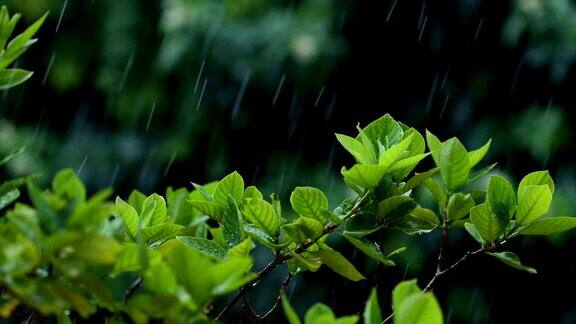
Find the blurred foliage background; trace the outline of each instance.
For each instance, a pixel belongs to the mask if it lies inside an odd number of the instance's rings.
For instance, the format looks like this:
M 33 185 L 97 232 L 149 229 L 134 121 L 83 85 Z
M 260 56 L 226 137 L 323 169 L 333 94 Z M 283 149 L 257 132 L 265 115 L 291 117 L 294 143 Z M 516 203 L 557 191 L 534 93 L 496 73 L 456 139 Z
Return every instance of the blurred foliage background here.
M 26 85 L 3 92 L 0 97 L 0 156 L 24 144 L 28 151 L 2 170 L 6 177 L 39 172 L 47 182 L 59 168 L 74 167 L 92 191 L 111 185 L 122 196 L 135 187 L 147 193 L 216 179 L 235 169 L 256 184 L 285 197 L 295 185 L 314 185 L 329 191 L 333 206 L 346 195 L 339 173 L 339 168 L 352 162 L 336 144 L 333 132 L 352 133 L 357 122 L 363 125 L 386 113 L 421 130 L 427 128 L 444 138 L 457 135 L 470 147 L 478 147 L 489 138 L 494 139 L 489 158 L 500 163 L 497 171 L 517 180 L 530 170 L 550 168 L 558 187 L 553 213 L 564 215 L 576 215 L 576 163 L 573 155 L 576 75 L 576 6 L 571 0 L 428 1 L 224 0 L 11 0 L 1 1 L 29 23 L 49 9 L 49 21 L 40 32 L 40 41 L 17 63 L 36 73 Z M 485 323 L 489 322 L 528 321 L 575 323 L 576 305 L 570 296 L 576 288 L 576 240 L 568 234 L 550 239 L 525 239 L 515 248 L 527 263 L 539 269 L 538 276 L 513 272 L 490 260 L 474 260 L 440 283 L 437 293 L 450 322 Z M 415 242 L 396 232 L 387 237 L 391 250 L 405 244 L 409 250 L 396 268 L 376 268 L 369 262 L 359 267 L 372 276 L 360 288 L 324 271 L 306 276 L 293 286 L 293 305 L 301 312 L 315 301 L 329 303 L 344 315 L 359 311 L 371 284 L 378 284 L 384 305 L 394 281 L 419 275 L 426 280 L 431 274 L 437 246 L 435 236 Z M 270 305 L 282 275 L 278 274 L 256 290 L 257 308 L 262 312 Z M 453 259 L 474 245 L 462 232 L 451 237 Z

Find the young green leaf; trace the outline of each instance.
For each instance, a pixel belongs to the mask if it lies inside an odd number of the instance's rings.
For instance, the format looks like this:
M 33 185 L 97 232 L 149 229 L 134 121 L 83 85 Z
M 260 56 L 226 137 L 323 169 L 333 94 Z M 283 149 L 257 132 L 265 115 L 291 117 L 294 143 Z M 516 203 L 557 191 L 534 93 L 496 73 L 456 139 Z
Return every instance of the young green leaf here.
M 444 190 L 436 181 L 431 178 L 427 178 L 424 182 L 425 187 L 427 188 L 434 197 L 438 203 L 440 207 L 440 210 L 443 211 L 446 207 L 447 202 L 448 198 Z
M 166 203 L 163 197 L 156 194 L 152 194 L 145 200 L 142 207 L 142 211 L 140 215 L 140 223 L 142 227 L 152 226 L 162 224 L 168 219 Z
M 517 222 L 522 225 L 526 225 L 532 223 L 532 222 L 548 212 L 552 199 L 552 193 L 547 185 L 530 186 L 524 186 L 523 187 L 518 196 L 518 208 L 515 217 Z
M 336 321 L 335 317 L 331 309 L 327 306 L 321 303 L 317 303 L 312 306 L 305 314 L 305 324 L 328 323 L 335 323 Z
M 366 239 L 353 237 L 349 235 L 343 235 L 351 244 L 366 255 L 375 260 L 385 265 L 389 266 L 393 266 L 396 264 L 391 260 L 387 259 L 382 253 L 380 247 L 375 243 Z
M 404 131 L 398 122 L 393 119 L 389 114 L 385 114 L 384 116 L 372 122 L 363 129 L 363 131 L 373 144 L 375 148 L 378 147 L 378 140 L 385 145 L 385 148 L 388 148 L 397 143 L 403 138 Z M 360 137 L 358 135 L 357 139 Z
M 230 246 L 235 246 L 242 242 L 243 238 L 243 232 L 241 222 L 241 216 L 237 206 L 232 196 L 228 196 L 227 205 L 225 210 L 224 215 L 221 221 L 222 231 L 223 236 L 226 242 Z
M 357 162 L 363 164 L 372 164 L 376 163 L 375 157 L 375 153 L 373 151 L 373 147 L 370 142 L 370 146 L 366 147 L 363 144 L 363 143 L 356 139 L 345 135 L 340 134 L 336 134 L 337 139 L 340 143 L 349 153 L 353 155 Z
M 272 237 L 276 236 L 280 223 L 279 217 L 276 214 L 273 207 L 269 203 L 262 199 L 256 198 L 251 198 L 246 201 L 242 206 L 242 215 L 246 221 L 259 227 Z
M 0 69 L 0 90 L 5 90 L 11 88 L 20 84 L 24 82 L 30 78 L 33 74 L 33 72 L 20 69 Z
M 164 223 L 140 229 L 143 241 L 149 243 L 147 244 L 151 246 L 156 245 L 165 241 L 175 236 L 180 234 L 184 231 L 185 227 L 181 225 L 170 223 Z
M 416 208 L 417 204 L 411 198 L 404 196 L 394 196 L 389 198 L 382 201 L 378 206 L 378 215 L 379 219 L 385 219 L 391 222 L 398 220 L 412 212 Z
M 370 295 L 365 307 L 363 315 L 365 324 L 380 324 L 382 321 L 382 316 L 378 300 L 377 292 L 376 288 L 372 288 Z
M 576 217 L 567 217 L 559 217 L 541 218 L 534 221 L 520 231 L 520 235 L 549 235 L 557 233 L 576 228 Z
M 215 202 L 200 200 L 186 200 L 193 208 L 197 209 L 201 213 L 210 217 L 215 220 L 220 221 L 224 214 L 225 208 L 221 205 Z
M 338 252 L 333 250 L 325 249 L 312 252 L 313 255 L 319 257 L 322 261 L 325 264 L 335 272 L 344 277 L 350 279 L 348 280 L 357 281 L 365 279 L 365 277 L 355 268 L 353 264 L 348 261 L 344 256 Z
M 129 196 L 128 199 L 128 204 L 132 206 L 138 214 L 141 214 L 143 205 L 145 200 L 146 200 L 147 196 L 137 190 L 133 190 Z
M 484 145 L 480 148 L 475 150 L 468 153 L 470 168 L 472 168 L 480 162 L 484 157 L 488 151 L 490 147 L 492 139 L 489 139 L 485 145 Z
M 456 138 L 452 138 L 442 144 L 439 156 L 439 167 L 446 187 L 450 190 L 454 190 L 467 182 L 471 167 L 469 162 L 468 153 L 460 141 Z
M 502 228 L 496 216 L 491 211 L 489 206 L 485 203 L 473 207 L 470 211 L 470 219 L 473 224 L 484 241 L 492 243 L 498 240 L 502 232 Z
M 426 131 L 426 140 L 429 150 L 431 153 L 434 161 L 437 166 L 441 165 L 440 158 L 440 151 L 441 153 L 443 143 L 433 134 L 427 130 Z
M 438 172 L 439 168 L 437 167 L 422 173 L 417 173 L 413 176 L 400 188 L 402 194 L 408 192 L 413 189 L 422 184 L 428 179 L 436 173 Z
M 400 142 L 392 146 L 388 149 L 379 153 L 378 164 L 384 166 L 389 169 L 397 162 L 407 157 L 409 153 L 407 150 L 412 141 L 413 134 L 402 140 Z
M 447 212 L 448 220 L 452 220 L 451 221 L 460 219 L 464 217 L 469 213 L 470 209 L 474 207 L 476 202 L 471 198 L 470 194 L 456 193 L 450 196 L 447 207 Z
M 233 172 L 222 179 L 217 185 L 214 191 L 213 195 L 216 202 L 224 206 L 228 205 L 227 204 L 229 194 L 236 202 L 241 202 L 244 192 L 244 183 L 243 179 L 238 172 Z
M 250 186 L 246 188 L 244 192 L 243 199 L 256 198 L 263 199 L 263 195 L 262 194 L 258 189 L 258 188 L 254 186 Z
M 392 292 L 392 308 L 395 312 L 399 310 L 401 305 L 406 299 L 414 294 L 422 292 L 420 291 L 422 290 L 418 287 L 416 279 L 404 281 L 396 285 Z
M 134 240 L 136 237 L 138 230 L 139 219 L 137 214 L 134 208 L 127 203 L 123 201 L 120 197 L 116 197 L 116 202 L 114 214 L 117 217 L 121 218 L 128 234 Z
M 300 217 L 291 223 L 284 225 L 283 228 L 288 235 L 294 240 L 298 242 L 304 242 L 309 240 L 313 240 L 323 235 L 324 229 L 324 225 L 315 219 L 306 217 Z
M 20 194 L 20 192 L 18 189 L 14 189 L 0 196 L 0 210 L 4 208 L 19 198 Z
M 436 299 L 432 293 L 417 293 L 410 296 L 403 301 L 399 307 L 397 312 L 395 315 L 395 324 L 440 324 L 444 323 L 441 309 Z
M 371 189 L 377 186 L 380 182 L 386 173 L 388 169 L 386 166 L 378 165 L 365 165 L 357 164 L 347 171 L 344 167 L 341 172 L 344 177 L 346 181 L 354 185 L 364 188 Z
M 237 257 L 248 257 L 250 253 L 250 252 L 255 246 L 250 237 L 249 237 L 244 240 L 244 241 L 237 245 L 231 248 L 228 252 L 228 256 L 232 258 Z
M 536 274 L 537 270 L 531 267 L 526 266 L 522 264 L 517 255 L 512 252 L 507 251 L 505 252 L 500 252 L 488 253 L 491 255 L 495 257 L 499 260 L 507 265 L 516 269 L 522 270 L 527 272 L 531 274 Z
M 479 231 L 478 230 L 472 223 L 466 222 L 464 225 L 464 226 L 466 230 L 477 242 L 483 246 L 486 244 Z
M 512 186 L 509 181 L 502 177 L 494 175 L 490 179 L 488 186 L 487 199 L 488 206 L 499 222 L 501 228 L 506 228 L 517 208 L 516 199 L 516 194 Z
M 290 197 L 290 201 L 293 208 L 296 212 L 302 216 L 316 219 L 324 224 L 327 220 L 325 216 L 322 212 L 328 209 L 328 201 L 324 193 L 319 189 L 311 187 L 297 187 L 292 193 Z
M 551 193 L 554 194 L 555 186 L 553 180 L 548 171 L 537 171 L 529 174 L 524 177 L 521 181 L 518 188 L 518 194 L 523 191 L 523 188 L 529 186 L 534 186 L 547 185 L 549 188 Z

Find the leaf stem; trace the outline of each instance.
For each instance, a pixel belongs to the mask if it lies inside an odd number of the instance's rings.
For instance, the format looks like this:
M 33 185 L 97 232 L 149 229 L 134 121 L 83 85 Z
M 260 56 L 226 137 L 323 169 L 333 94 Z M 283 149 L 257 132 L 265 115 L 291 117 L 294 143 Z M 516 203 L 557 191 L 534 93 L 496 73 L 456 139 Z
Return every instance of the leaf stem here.
M 283 264 L 287 261 L 293 258 L 293 255 L 303 253 L 311 246 L 317 242 L 321 237 L 334 231 L 340 224 L 330 222 L 325 225 L 323 232 L 319 237 L 300 244 L 293 250 L 287 253 L 280 253 L 262 270 L 258 273 L 256 277 L 244 285 L 230 301 L 229 301 L 215 318 L 215 320 L 219 320 L 232 308 L 239 302 L 243 295 L 245 293 L 254 287 L 265 277 L 269 274 L 277 267 Z M 343 222 L 356 216 L 362 206 L 369 196 L 370 191 L 367 191 L 356 203 L 351 210 L 346 213 L 342 218 Z

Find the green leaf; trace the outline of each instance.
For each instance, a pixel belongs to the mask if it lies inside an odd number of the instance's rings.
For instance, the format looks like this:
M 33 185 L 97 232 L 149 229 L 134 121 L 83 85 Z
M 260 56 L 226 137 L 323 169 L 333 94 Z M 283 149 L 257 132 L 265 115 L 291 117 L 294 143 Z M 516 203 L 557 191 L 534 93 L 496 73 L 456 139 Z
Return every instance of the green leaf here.
M 11 88 L 20 84 L 24 82 L 30 78 L 33 74 L 33 72 L 20 69 L 0 69 L 0 90 L 5 90 Z
M 250 237 L 249 237 L 239 244 L 231 248 L 228 252 L 228 256 L 231 257 L 248 257 L 250 253 L 250 252 L 255 246 Z
M 328 324 L 335 323 L 335 317 L 331 309 L 327 306 L 321 303 L 317 303 L 312 306 L 305 314 L 305 324 Z
M 441 162 L 440 161 L 440 151 L 441 153 L 443 143 L 433 134 L 427 130 L 426 131 L 426 140 L 429 150 L 431 153 L 434 161 L 437 166 L 440 166 Z
M 380 153 L 378 160 L 378 164 L 384 166 L 389 170 L 394 164 L 402 159 L 407 157 L 410 152 L 406 151 L 412 140 L 413 135 L 411 135 L 396 144 L 391 146 L 390 148 Z
M 20 192 L 18 189 L 14 189 L 0 196 L 0 210 L 4 208 L 16 200 L 20 196 Z
M 222 229 L 222 233 L 225 240 L 229 246 L 234 246 L 240 243 L 243 239 L 243 234 L 241 222 L 241 216 L 236 204 L 232 196 L 228 196 L 227 206 L 223 217 L 221 221 Z
M 470 194 L 456 193 L 451 195 L 447 206 L 447 212 L 448 220 L 456 220 L 460 219 L 464 217 L 469 213 L 470 209 L 474 207 L 476 202 L 471 198 Z
M 399 307 L 396 315 L 395 313 L 395 324 L 443 324 L 443 317 L 441 309 L 436 299 L 432 293 L 416 293 L 405 299 Z
M 502 228 L 496 216 L 490 210 L 490 209 L 486 203 L 484 203 L 473 207 L 470 211 L 470 219 L 472 223 L 478 231 L 480 235 L 484 241 L 492 243 L 498 240 L 502 232 Z
M 140 229 L 143 241 L 148 243 L 150 245 L 155 245 L 182 233 L 185 229 L 185 227 L 181 225 L 170 223 L 164 223 Z
M 25 151 L 25 147 L 20 147 L 18 148 L 13 150 L 5 157 L 0 160 L 0 166 L 1 166 L 13 160 L 19 156 Z
M 85 186 L 81 180 L 72 169 L 65 169 L 58 172 L 55 176 L 52 183 L 52 187 L 57 194 L 63 197 L 70 199 L 77 199 L 83 202 L 86 198 L 86 190 Z
M 531 274 L 536 274 L 537 270 L 531 267 L 526 266 L 522 264 L 517 255 L 512 252 L 506 251 L 507 252 L 502 252 L 488 253 L 491 255 L 495 257 L 499 260 L 507 265 L 516 269 L 522 270 L 527 272 Z
M 420 288 L 418 287 L 416 279 L 404 281 L 396 285 L 392 292 L 392 308 L 396 313 L 400 309 L 400 305 L 409 297 L 415 294 L 422 292 Z
M 280 220 L 271 204 L 262 199 L 256 198 L 251 198 L 246 201 L 242 206 L 242 215 L 246 221 L 257 226 L 262 229 L 268 234 L 273 237 L 275 237 L 277 233 L 278 229 L 280 225 Z
M 312 218 L 302 217 L 298 217 L 294 222 L 284 225 L 283 228 L 288 235 L 294 240 L 298 242 L 305 242 L 309 240 L 313 240 L 318 238 L 323 235 L 324 229 L 323 224 L 316 220 Z
M 494 163 L 492 164 L 487 166 L 471 175 L 468 180 L 468 182 L 472 182 L 482 177 L 492 170 L 497 164 L 498 163 Z
M 436 200 L 437 201 L 441 211 L 443 211 L 446 207 L 447 202 L 448 198 L 444 190 L 436 181 L 431 178 L 427 178 L 424 182 L 425 187 L 427 188 Z
M 506 228 L 512 217 L 517 207 L 516 200 L 516 194 L 512 186 L 509 181 L 502 177 L 494 175 L 490 179 L 488 186 L 487 196 L 486 200 L 491 211 L 496 216 L 501 228 Z
M 523 187 L 518 196 L 518 207 L 515 218 L 518 223 L 522 225 L 527 225 L 538 219 L 540 217 L 548 212 L 552 201 L 552 193 L 547 185 L 539 185 L 537 186 L 523 186 Z
M 541 218 L 536 220 L 526 227 L 521 230 L 520 233 L 522 235 L 549 235 L 557 233 L 576 228 L 576 217 L 565 217 L 559 217 Z
M 319 189 L 311 187 L 297 187 L 292 193 L 290 197 L 290 201 L 293 209 L 302 216 L 316 219 L 324 224 L 327 220 L 322 212 L 328 209 L 328 201 L 324 193 Z
M 479 243 L 483 246 L 485 245 L 485 242 L 477 228 L 471 223 L 467 222 L 464 225 L 465 228 L 468 233 Z
M 224 206 L 226 206 L 229 194 L 234 200 L 234 201 L 241 202 L 244 192 L 244 183 L 243 179 L 238 172 L 233 172 L 222 179 L 217 185 L 215 189 L 213 194 L 215 201 Z
M 389 198 L 382 201 L 378 206 L 378 215 L 379 219 L 385 219 L 388 221 L 393 222 L 405 216 L 411 212 L 416 208 L 417 204 L 411 198 L 404 196 L 394 196 Z
M 366 255 L 375 260 L 385 265 L 390 266 L 394 266 L 395 264 L 394 262 L 386 258 L 382 253 L 380 247 L 376 243 L 363 238 L 357 238 L 347 235 L 343 235 L 351 244 Z
M 380 182 L 386 173 L 388 169 L 386 166 L 378 165 L 365 165 L 357 164 L 347 171 L 344 167 L 341 172 L 347 182 L 364 188 L 371 189 L 377 186 Z
M 388 172 L 393 174 L 397 179 L 404 179 L 423 159 L 427 157 L 431 153 L 424 153 L 413 156 L 399 160 L 399 161 L 392 165 Z
M 413 189 L 422 184 L 428 179 L 436 173 L 438 172 L 439 168 L 437 167 L 422 173 L 417 173 L 406 182 L 400 189 L 401 189 L 401 193 L 405 193 L 408 192 Z
M 385 114 L 384 116 L 372 122 L 363 129 L 363 131 L 370 140 L 374 146 L 374 148 L 378 148 L 378 141 L 384 144 L 387 149 L 394 144 L 398 143 L 403 137 L 404 133 L 402 128 L 399 123 L 392 118 L 389 114 Z
M 226 249 L 219 244 L 211 240 L 206 239 L 197 237 L 183 236 L 176 236 L 177 240 L 190 247 L 210 257 L 218 259 L 223 259 L 227 256 L 228 252 Z
M 246 188 L 244 192 L 243 199 L 256 198 L 263 199 L 263 196 L 261 192 L 254 186 L 250 186 Z
M 553 180 L 548 171 L 537 171 L 529 174 L 524 177 L 521 181 L 518 188 L 518 194 L 523 191 L 523 188 L 529 186 L 534 186 L 547 185 L 549 188 L 551 193 L 553 194 L 555 190 L 555 186 Z
M 201 213 L 210 217 L 215 220 L 220 221 L 224 214 L 225 208 L 221 205 L 215 202 L 208 201 L 202 200 L 186 200 L 193 208 L 197 209 Z
M 353 155 L 357 162 L 363 164 L 372 164 L 376 162 L 374 158 L 375 154 L 373 151 L 373 146 L 366 147 L 358 140 L 354 138 L 344 135 L 340 134 L 336 134 L 337 139 L 340 143 L 349 153 Z
M 168 219 L 166 203 L 163 197 L 156 194 L 152 194 L 145 200 L 142 207 L 142 211 L 140 215 L 140 223 L 142 227 L 145 227 L 157 225 L 164 223 Z
M 382 316 L 378 300 L 377 291 L 375 288 L 372 288 L 371 292 L 365 307 L 363 315 L 365 324 L 380 324 L 382 321 Z
M 137 190 L 133 190 L 129 196 L 128 199 L 128 204 L 132 206 L 136 211 L 139 215 L 142 211 L 142 207 L 147 197 L 147 196 Z
M 471 168 L 469 162 L 468 153 L 460 141 L 456 138 L 452 138 L 442 144 L 439 156 L 439 165 L 443 180 L 449 190 L 454 190 L 461 186 L 467 182 L 469 173 Z
M 298 316 L 293 308 L 284 292 L 282 292 L 281 297 L 283 310 L 286 318 L 289 324 L 301 324 L 301 322 Z
M 492 139 L 489 139 L 485 145 L 478 149 L 470 152 L 468 153 L 470 168 L 472 168 L 480 162 L 484 157 L 488 151 L 490 147 Z
M 312 252 L 312 254 L 320 258 L 324 264 L 340 275 L 353 281 L 357 281 L 365 279 L 365 278 L 347 259 L 338 252 L 333 250 L 325 249 Z

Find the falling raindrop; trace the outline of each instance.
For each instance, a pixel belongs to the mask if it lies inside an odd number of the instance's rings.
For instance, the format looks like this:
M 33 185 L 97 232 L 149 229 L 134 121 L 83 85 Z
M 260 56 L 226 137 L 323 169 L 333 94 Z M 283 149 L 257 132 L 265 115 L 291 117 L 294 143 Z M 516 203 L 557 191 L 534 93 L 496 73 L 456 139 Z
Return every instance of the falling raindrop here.
M 119 170 L 119 166 L 117 163 L 114 168 L 110 182 L 110 187 L 113 187 L 114 184 L 118 175 Z
M 156 102 L 154 102 L 151 109 L 147 123 L 145 130 L 148 131 L 155 109 L 156 105 Z
M 132 52 L 128 60 L 125 68 L 122 75 L 121 79 L 119 83 L 118 90 L 118 94 L 124 88 L 125 82 L 127 78 L 129 72 L 132 66 L 134 58 L 134 53 Z
M 249 81 L 251 76 L 251 72 L 249 69 L 245 74 L 238 94 L 232 111 L 231 119 L 234 120 L 236 117 L 239 111 L 245 92 Z
M 208 79 L 207 77 L 204 81 L 200 95 L 197 105 L 196 110 L 199 110 L 204 94 Z
M 67 6 L 68 0 L 65 0 L 59 17 L 55 31 L 55 33 L 58 33 L 63 17 L 65 11 Z
M 273 107 L 276 103 L 279 96 L 280 92 L 285 80 L 285 74 L 283 74 L 281 78 L 276 91 L 273 100 L 272 105 Z
M 202 60 L 202 62 L 200 68 L 195 85 L 193 93 L 196 94 L 199 84 L 204 67 L 205 63 L 205 60 Z
M 55 53 L 53 53 L 50 58 L 49 63 L 46 69 L 44 76 L 42 80 L 42 85 L 43 87 L 46 83 L 47 79 L 52 67 L 55 57 Z
M 172 154 L 170 159 L 164 171 L 163 176 L 163 177 L 167 177 L 166 176 L 170 169 L 177 155 L 178 150 L 175 150 Z
M 386 22 L 388 22 L 390 20 L 396 5 L 398 0 L 395 0 L 392 4 L 391 8 L 390 8 L 386 18 Z
M 438 75 L 436 74 L 434 78 L 433 84 L 427 101 L 426 107 L 426 111 L 429 112 L 431 108 L 436 90 L 438 81 Z
M 318 104 L 321 98 L 321 97 L 325 90 L 325 88 L 323 85 L 315 101 L 314 106 L 315 107 L 317 107 Z
M 481 18 L 475 32 L 474 38 L 474 42 L 476 42 L 477 39 L 481 29 L 483 22 L 483 18 Z
M 86 155 L 83 161 L 78 169 L 76 173 L 78 175 L 80 175 L 80 173 L 84 166 L 88 158 L 88 155 Z

